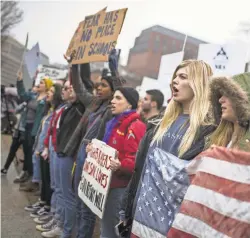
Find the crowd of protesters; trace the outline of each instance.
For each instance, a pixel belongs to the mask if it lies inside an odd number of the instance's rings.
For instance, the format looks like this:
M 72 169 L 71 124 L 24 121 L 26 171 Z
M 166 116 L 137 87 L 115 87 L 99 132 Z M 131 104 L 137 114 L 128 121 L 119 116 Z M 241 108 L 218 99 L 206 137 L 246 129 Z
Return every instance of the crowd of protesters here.
M 185 60 L 176 69 L 173 75 L 171 84 L 172 96 L 165 110 L 163 110 L 164 97 L 161 91 L 156 89 L 148 90 L 144 98 L 140 99 L 137 91 L 133 88 L 123 86 L 123 82 L 116 72 L 103 71 L 101 81 L 95 86 L 90 79 L 91 74 L 89 63 L 78 65 L 71 65 L 73 55 L 69 58 L 65 57 L 68 61 L 70 68 L 69 80 L 65 81 L 63 85 L 53 84 L 52 80 L 45 78 L 29 92 L 25 90 L 21 73 L 19 72 L 17 80 L 17 91 L 20 102 L 17 111 L 20 115 L 14 131 L 13 138 L 8 157 L 1 173 L 6 175 L 17 150 L 22 144 L 24 155 L 24 164 L 21 174 L 13 181 L 20 184 L 20 191 L 34 192 L 40 197 L 36 203 L 25 207 L 36 224 L 36 229 L 40 231 L 43 237 L 55 237 L 70 238 L 75 232 L 77 238 L 89 238 L 93 236 L 96 220 L 96 216 L 78 195 L 78 188 L 81 178 L 83 166 L 88 153 L 92 148 L 91 143 L 93 139 L 101 140 L 118 152 L 116 160 L 111 160 L 110 167 L 112 174 L 112 179 L 101 224 L 100 238 L 131 237 L 144 237 L 135 232 L 137 223 L 133 219 L 139 211 L 137 206 L 142 187 L 147 186 L 147 173 L 153 173 L 153 168 L 150 164 L 150 158 L 158 151 L 169 153 L 175 158 L 185 161 L 190 161 L 203 152 L 217 146 L 235 150 L 245 151 L 250 159 L 250 81 L 250 74 L 246 73 L 229 78 L 223 77 L 214 77 L 211 67 L 205 62 L 198 60 Z M 185 191 L 179 191 L 180 202 L 173 209 L 174 214 L 178 214 Z M 166 187 L 165 191 L 158 191 L 160 196 L 168 191 Z M 123 228 L 117 235 L 117 225 Z M 164 224 L 174 222 L 166 219 Z

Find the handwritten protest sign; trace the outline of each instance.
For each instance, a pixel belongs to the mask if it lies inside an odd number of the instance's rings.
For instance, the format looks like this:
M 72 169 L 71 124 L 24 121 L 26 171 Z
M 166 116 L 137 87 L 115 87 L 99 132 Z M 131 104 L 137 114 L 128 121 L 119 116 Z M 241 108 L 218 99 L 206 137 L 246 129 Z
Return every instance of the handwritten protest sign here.
M 111 147 L 107 145 L 103 142 L 96 139 L 92 140 L 93 148 L 89 153 L 84 164 L 83 169 L 81 180 L 79 184 L 78 191 L 78 195 L 83 201 L 98 217 L 102 218 L 104 212 L 106 201 L 108 194 L 111 180 L 112 172 L 110 169 L 110 160 L 115 158 L 116 150 Z
M 38 68 L 38 75 L 37 73 L 35 84 L 38 85 L 43 78 L 47 77 L 53 80 L 54 81 L 61 79 L 65 79 L 67 77 L 68 71 L 67 69 L 61 69 L 51 66 L 43 65 L 39 65 Z
M 108 56 L 111 51 L 116 45 L 118 37 L 122 28 L 125 17 L 126 16 L 127 8 L 113 11 L 109 12 L 106 12 L 106 8 L 93 15 L 85 17 L 85 20 L 79 23 L 79 25 L 74 34 L 69 45 L 66 55 L 69 56 L 73 50 L 76 50 L 76 57 L 73 59 L 72 64 L 79 64 L 89 62 L 108 61 Z

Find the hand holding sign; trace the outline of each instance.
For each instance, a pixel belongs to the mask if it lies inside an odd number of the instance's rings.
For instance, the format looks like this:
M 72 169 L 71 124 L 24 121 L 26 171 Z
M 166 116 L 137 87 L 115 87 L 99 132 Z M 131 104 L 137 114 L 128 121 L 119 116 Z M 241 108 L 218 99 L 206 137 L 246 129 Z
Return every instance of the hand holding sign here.
M 102 218 L 105 207 L 106 200 L 109 193 L 109 189 L 112 177 L 112 172 L 110 168 L 110 161 L 115 160 L 116 156 L 116 152 L 115 149 L 107 145 L 103 142 L 93 138 L 92 143 L 92 148 L 87 157 L 84 164 L 80 184 L 79 182 L 78 193 L 79 197 L 83 200 L 86 205 L 97 215 Z M 113 164 L 114 168 L 118 168 L 117 164 Z
M 117 150 L 116 153 L 115 159 L 111 159 L 110 162 L 110 169 L 114 172 L 118 170 L 121 166 L 121 163 L 118 157 L 119 153 Z
M 93 145 L 94 144 L 90 143 L 86 146 L 86 151 L 88 154 L 91 150 L 92 152 L 93 146 Z
M 115 172 L 116 171 L 121 167 L 121 162 L 118 160 L 110 160 L 110 169 Z
M 73 59 L 74 59 L 76 55 L 76 51 L 74 50 L 73 50 L 70 56 L 71 57 L 67 57 L 65 53 L 64 56 L 64 57 L 66 61 L 67 61 L 70 65 Z

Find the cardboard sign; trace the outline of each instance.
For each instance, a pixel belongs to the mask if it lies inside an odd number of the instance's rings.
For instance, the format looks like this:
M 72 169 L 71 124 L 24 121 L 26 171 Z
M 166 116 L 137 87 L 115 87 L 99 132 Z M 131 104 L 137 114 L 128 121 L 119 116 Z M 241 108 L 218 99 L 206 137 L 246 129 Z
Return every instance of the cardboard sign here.
M 107 145 L 103 142 L 96 139 L 92 140 L 93 148 L 91 152 L 89 152 L 83 167 L 83 170 L 81 180 L 79 184 L 78 191 L 78 195 L 83 201 L 98 217 L 102 219 L 109 190 L 112 175 L 112 171 L 110 169 L 110 160 L 115 158 L 116 150 L 111 147 Z
M 43 78 L 47 77 L 53 80 L 54 81 L 61 79 L 65 79 L 67 77 L 68 71 L 67 69 L 60 69 L 52 66 L 40 65 L 38 67 L 38 73 L 37 75 L 35 84 L 38 85 Z
M 85 17 L 84 21 L 80 22 L 78 27 L 76 30 L 68 48 L 66 55 L 69 56 L 73 50 L 76 50 L 76 56 L 72 63 L 73 64 L 78 64 L 90 62 L 108 61 L 108 56 L 112 49 L 116 47 L 117 39 L 121 31 L 127 10 L 127 8 L 113 11 L 109 12 L 106 12 L 106 8 L 93 15 Z

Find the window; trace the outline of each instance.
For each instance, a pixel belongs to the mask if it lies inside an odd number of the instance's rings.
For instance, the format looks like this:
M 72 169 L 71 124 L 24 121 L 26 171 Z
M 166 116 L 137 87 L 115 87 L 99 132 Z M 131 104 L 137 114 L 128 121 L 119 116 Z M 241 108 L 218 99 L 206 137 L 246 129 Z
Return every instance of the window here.
M 167 53 L 167 47 L 166 43 L 163 47 L 163 52 L 164 54 Z
M 153 50 L 152 48 L 153 52 L 155 52 L 156 53 L 161 51 L 161 46 L 160 42 L 154 42 L 153 45 Z
M 155 40 L 157 41 L 155 42 L 160 42 L 160 38 L 161 40 L 160 35 L 156 35 Z

